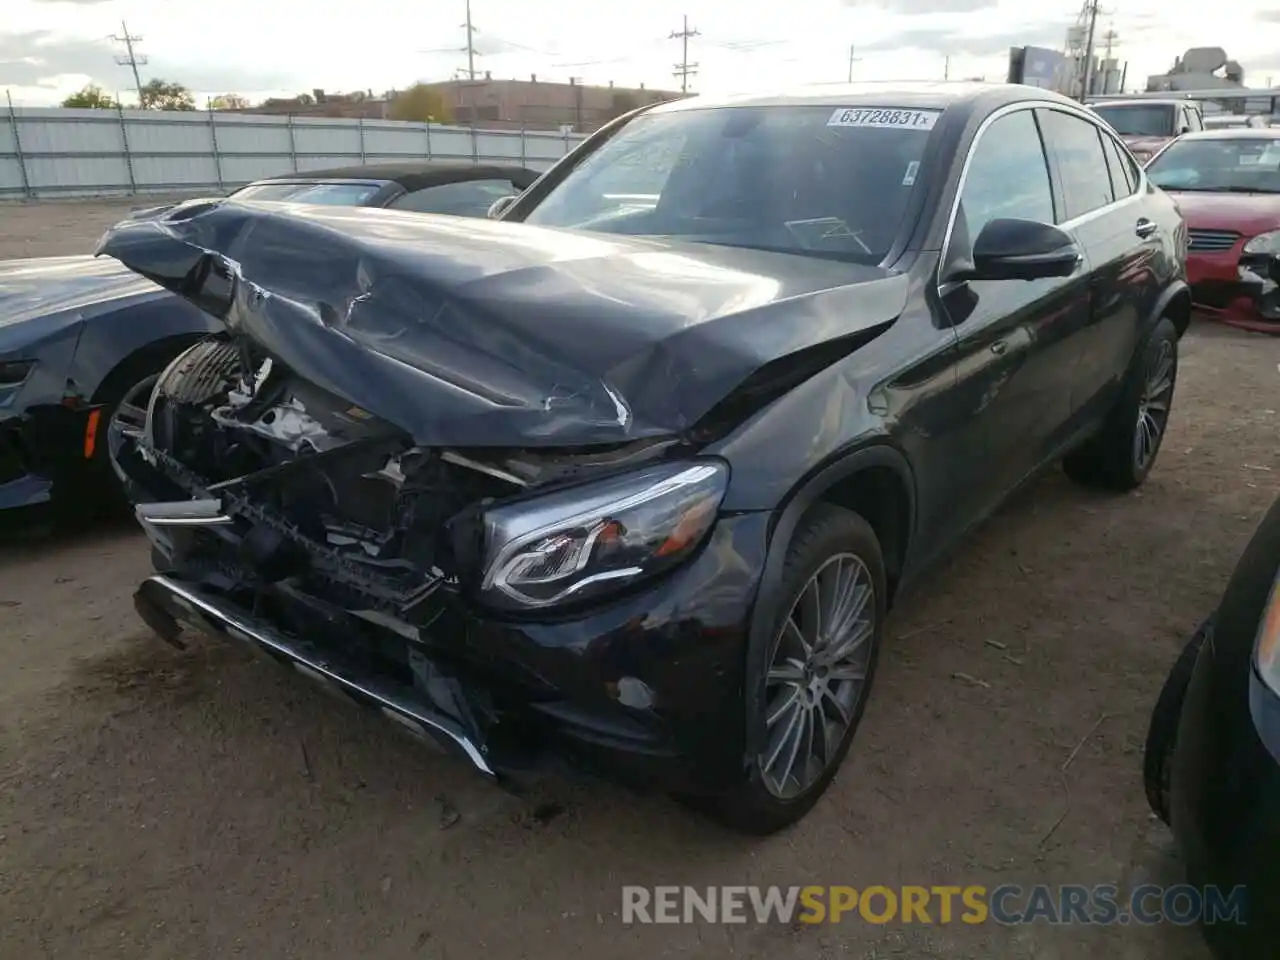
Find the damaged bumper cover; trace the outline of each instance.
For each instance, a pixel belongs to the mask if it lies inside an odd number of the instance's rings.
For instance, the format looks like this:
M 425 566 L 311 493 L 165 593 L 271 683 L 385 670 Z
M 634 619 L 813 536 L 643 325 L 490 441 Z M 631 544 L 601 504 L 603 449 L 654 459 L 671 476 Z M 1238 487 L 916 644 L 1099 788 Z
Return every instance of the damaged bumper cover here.
M 138 612 L 163 638 L 175 640 L 175 621 L 220 638 L 248 644 L 387 716 L 489 776 L 519 775 L 549 762 L 645 786 L 713 793 L 734 780 L 741 768 L 744 734 L 742 701 L 746 638 L 767 544 L 769 515 L 756 513 L 722 517 L 693 557 L 660 578 L 586 606 L 528 616 L 505 615 L 475 604 L 449 576 L 426 576 L 426 589 L 400 591 L 310 543 L 303 575 L 263 577 L 263 543 L 279 543 L 281 519 L 267 507 L 191 477 L 158 450 L 144 458 L 136 438 L 116 436 L 116 467 L 127 479 L 141 526 L 151 541 L 158 575 L 144 582 L 137 595 Z M 176 499 L 174 487 L 184 484 L 188 498 Z
M 270 624 L 230 605 L 225 599 L 212 598 L 198 588 L 164 576 L 153 576 L 142 583 L 135 595 L 135 606 L 143 620 L 165 639 L 175 641 L 178 623 L 221 638 L 246 643 L 256 652 L 293 667 L 312 680 L 361 704 L 378 710 L 422 740 L 434 743 L 461 757 L 484 775 L 496 775 L 487 760 L 488 748 L 473 724 L 464 728 L 465 718 L 448 715 L 451 699 L 456 706 L 461 696 L 456 680 L 440 676 L 425 685 L 439 687 L 435 694 L 396 684 L 362 668 L 336 651 L 323 651 L 308 641 L 285 636 Z
M 1188 258 L 1188 277 L 1191 287 L 1194 308 L 1207 317 L 1232 326 L 1263 332 L 1280 333 L 1280 257 L 1269 254 L 1237 254 L 1234 249 L 1223 253 L 1195 253 Z

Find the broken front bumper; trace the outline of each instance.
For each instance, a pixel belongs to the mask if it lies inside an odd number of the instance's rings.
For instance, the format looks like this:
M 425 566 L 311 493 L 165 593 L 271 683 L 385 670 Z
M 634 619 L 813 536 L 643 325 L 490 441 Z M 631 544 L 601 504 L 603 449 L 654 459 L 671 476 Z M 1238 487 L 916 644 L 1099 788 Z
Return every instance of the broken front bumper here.
M 468 729 L 444 712 L 449 705 L 434 701 L 430 692 L 402 686 L 361 668 L 357 662 L 333 651 L 324 651 L 308 641 L 287 636 L 268 623 L 196 587 L 159 574 L 144 581 L 135 594 L 135 606 L 142 619 L 165 640 L 178 643 L 178 625 L 184 625 L 216 637 L 246 643 L 254 652 L 291 667 L 331 691 L 339 693 L 362 705 L 376 709 L 424 741 L 436 744 L 465 760 L 485 775 L 496 776 L 487 758 L 489 749 L 477 729 Z M 438 674 L 433 680 L 445 697 L 461 697 L 461 690 L 456 681 Z
M 148 495 L 159 479 L 155 471 L 124 450 L 115 467 L 126 475 L 160 575 L 145 581 L 138 593 L 138 612 L 163 636 L 174 637 L 175 620 L 250 645 L 396 720 L 490 776 L 523 773 L 549 760 L 643 786 L 694 793 L 716 792 L 737 781 L 745 764 L 744 678 L 749 624 L 768 538 L 769 514 L 753 513 L 721 517 L 703 548 L 688 563 L 630 592 L 585 608 L 532 620 L 504 618 L 468 600 L 462 590 L 442 586 L 412 624 L 362 610 L 316 583 L 247 578 L 238 558 L 252 545 L 258 520 L 232 510 L 225 514 L 219 501 Z

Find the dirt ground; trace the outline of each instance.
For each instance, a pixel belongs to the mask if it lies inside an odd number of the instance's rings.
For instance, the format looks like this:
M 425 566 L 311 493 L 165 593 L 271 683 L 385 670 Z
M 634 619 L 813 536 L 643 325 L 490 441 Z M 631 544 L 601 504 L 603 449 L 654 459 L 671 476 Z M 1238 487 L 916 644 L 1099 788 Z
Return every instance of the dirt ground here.
M 429 753 L 379 720 L 344 709 L 304 682 L 233 649 L 201 642 L 180 654 L 151 637 L 132 612 L 130 592 L 149 569 L 143 539 L 126 526 L 0 546 L 0 637 L 6 656 L 0 701 L 0 955 L 18 958 L 446 958 L 655 957 L 888 958 L 1201 959 L 1198 932 L 1175 927 L 872 926 L 855 919 L 837 926 L 624 926 L 619 919 L 622 884 L 1120 884 L 1180 879 L 1166 830 L 1148 814 L 1140 782 L 1142 738 L 1156 692 L 1184 640 L 1216 600 L 1235 560 L 1275 491 L 1279 341 L 1197 325 L 1186 339 L 1172 426 L 1156 470 L 1142 491 L 1116 498 L 1083 492 L 1052 472 L 1007 506 L 894 614 L 874 696 L 848 761 L 828 796 L 798 828 L 761 842 L 726 834 L 663 798 L 638 796 L 606 785 L 547 780 L 522 799 L 491 788 L 453 762 Z M 81 252 L 131 203 L 0 205 L 0 256 Z

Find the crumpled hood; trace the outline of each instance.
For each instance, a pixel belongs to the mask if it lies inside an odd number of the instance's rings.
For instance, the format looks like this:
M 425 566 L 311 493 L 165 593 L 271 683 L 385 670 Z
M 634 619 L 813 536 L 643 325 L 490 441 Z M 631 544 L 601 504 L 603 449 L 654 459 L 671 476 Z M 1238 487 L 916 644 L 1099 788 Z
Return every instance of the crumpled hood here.
M 83 309 L 88 306 L 149 292 L 159 292 L 154 284 L 140 277 L 119 263 L 83 256 L 35 258 L 0 261 L 0 327 L 55 314 Z
M 676 243 L 405 212 L 231 201 L 195 202 L 120 223 L 105 234 L 99 250 L 183 296 L 224 322 L 233 335 L 246 335 L 296 374 L 409 432 L 418 443 L 470 446 L 546 446 L 617 442 L 683 432 L 765 365 L 836 340 L 859 346 L 894 319 L 906 304 L 907 278 L 878 269 L 816 258 L 691 243 Z

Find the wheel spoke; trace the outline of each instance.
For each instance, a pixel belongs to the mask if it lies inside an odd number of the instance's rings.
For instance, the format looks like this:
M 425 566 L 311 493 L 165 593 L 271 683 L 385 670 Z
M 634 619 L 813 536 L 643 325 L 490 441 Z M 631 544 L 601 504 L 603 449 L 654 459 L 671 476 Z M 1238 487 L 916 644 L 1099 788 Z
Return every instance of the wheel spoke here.
M 803 632 L 792 615 L 787 620 L 784 626 L 783 640 L 792 643 L 794 651 L 803 655 L 807 659 L 812 653 L 812 649 Z
M 800 605 L 802 609 L 802 634 L 804 638 L 806 653 L 811 653 L 822 634 L 822 600 L 819 579 L 816 575 L 808 584 L 801 598 Z
M 766 727 L 771 729 L 786 712 L 798 703 L 800 696 L 801 688 L 797 685 L 789 685 L 783 689 L 770 706 L 766 719 Z
M 822 700 L 824 704 L 829 704 L 834 707 L 836 719 L 840 722 L 842 731 L 848 726 L 851 720 L 851 714 L 846 706 L 829 686 L 823 689 Z
M 851 601 L 842 608 L 839 620 L 833 624 L 830 634 L 830 643 L 834 644 L 845 633 L 851 629 L 856 621 L 861 618 L 872 595 L 872 591 L 869 585 L 859 585 L 855 584 L 849 592 Z
M 848 660 L 851 656 L 874 632 L 874 624 L 868 620 L 863 620 L 856 629 L 851 630 L 842 638 L 839 644 L 828 651 L 824 659 L 829 666 L 834 666 Z
M 778 782 L 783 785 L 791 778 L 802 744 L 807 740 L 806 733 L 810 718 L 810 710 L 801 707 L 797 712 L 796 730 L 792 738 L 791 747 L 787 758 L 786 765 Z
M 861 681 L 866 679 L 866 668 L 861 666 L 845 663 L 831 668 L 827 675 L 828 681 Z
M 799 715 L 803 709 L 797 700 L 790 707 L 785 714 L 786 722 L 776 726 L 769 739 L 768 756 L 763 765 L 765 770 L 772 770 L 786 744 L 789 735 L 794 731 Z
M 1168 411 L 1168 404 L 1167 400 L 1159 399 L 1153 399 L 1148 401 L 1147 406 L 1147 411 L 1155 411 L 1163 413 Z
M 789 658 L 782 664 L 776 664 L 768 670 L 767 678 L 770 683 L 782 683 L 799 684 L 803 682 L 803 662 L 794 658 Z

